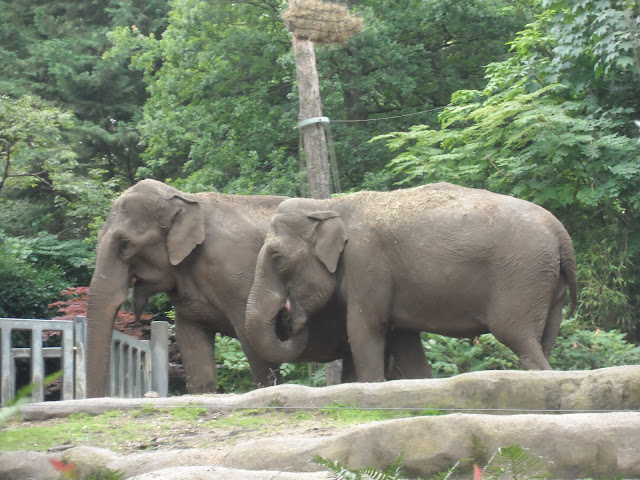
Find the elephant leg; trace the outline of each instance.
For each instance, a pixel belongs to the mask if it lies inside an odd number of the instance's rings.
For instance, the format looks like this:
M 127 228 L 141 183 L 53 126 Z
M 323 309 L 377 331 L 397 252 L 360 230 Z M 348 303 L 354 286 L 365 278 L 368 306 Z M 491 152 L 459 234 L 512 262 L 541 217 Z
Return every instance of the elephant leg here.
M 357 381 L 357 377 L 354 363 L 352 353 L 345 353 L 343 358 L 341 378 L 341 383 L 352 383 Z
M 425 355 L 419 332 L 399 331 L 395 330 L 387 335 L 387 347 L 385 375 L 388 380 L 403 379 L 410 379 L 433 378 L 432 369 Z
M 543 351 L 541 342 L 544 328 L 549 311 L 549 305 L 548 301 L 525 302 L 512 300 L 518 296 L 513 296 L 503 303 L 490 310 L 489 317 L 491 319 L 490 330 L 496 339 L 511 349 L 518 357 L 522 366 L 528 370 L 550 370 L 551 366 Z
M 215 353 L 215 330 L 203 325 L 188 320 L 182 319 L 178 316 L 176 320 L 175 331 L 177 344 L 181 355 L 187 382 L 187 389 L 189 393 L 215 393 L 217 387 Z
M 361 382 L 377 382 L 384 381 L 384 370 L 385 334 L 384 330 L 380 324 L 375 322 L 368 322 L 367 319 L 375 319 L 376 315 L 366 316 L 366 312 L 360 313 L 360 308 L 356 305 L 355 310 L 358 311 L 358 315 L 352 315 L 350 312 L 354 310 L 350 307 L 347 320 L 347 331 L 358 381 Z
M 257 388 L 276 385 L 282 383 L 282 378 L 280 372 L 279 365 L 274 363 L 268 362 L 259 356 L 251 346 L 249 342 L 245 339 L 240 339 L 241 345 L 249 363 L 254 383 Z

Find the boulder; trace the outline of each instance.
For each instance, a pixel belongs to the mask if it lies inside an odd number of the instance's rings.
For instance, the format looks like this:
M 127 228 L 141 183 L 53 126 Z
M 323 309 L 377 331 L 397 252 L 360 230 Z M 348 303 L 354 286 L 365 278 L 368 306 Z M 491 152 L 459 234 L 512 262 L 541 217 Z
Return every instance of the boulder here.
M 555 479 L 596 478 L 640 478 L 640 457 L 637 452 L 640 441 L 640 412 L 553 415 L 528 414 L 507 416 L 472 414 L 454 414 L 441 416 L 419 417 L 376 422 L 356 427 L 334 436 L 314 439 L 293 437 L 278 439 L 262 439 L 239 444 L 222 460 L 221 465 L 242 468 L 255 467 L 278 471 L 287 468 L 302 472 L 322 469 L 310 459 L 315 455 L 336 461 L 349 468 L 375 467 L 383 470 L 403 454 L 406 474 L 428 478 L 447 470 L 460 460 L 465 459 L 459 466 L 461 471 L 471 471 L 474 461 L 483 467 L 500 447 L 520 446 L 533 456 L 540 457 L 545 461 L 547 470 Z

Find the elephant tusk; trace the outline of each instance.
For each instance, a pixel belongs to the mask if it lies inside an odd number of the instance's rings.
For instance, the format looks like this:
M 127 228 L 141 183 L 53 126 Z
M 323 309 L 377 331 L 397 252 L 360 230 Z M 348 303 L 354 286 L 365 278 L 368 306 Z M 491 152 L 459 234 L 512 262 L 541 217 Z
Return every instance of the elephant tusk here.
M 288 312 L 290 312 L 290 301 L 289 297 L 287 297 L 284 304 L 283 308 Z
M 136 275 L 132 275 L 130 281 L 130 282 L 132 286 L 137 282 L 138 278 Z

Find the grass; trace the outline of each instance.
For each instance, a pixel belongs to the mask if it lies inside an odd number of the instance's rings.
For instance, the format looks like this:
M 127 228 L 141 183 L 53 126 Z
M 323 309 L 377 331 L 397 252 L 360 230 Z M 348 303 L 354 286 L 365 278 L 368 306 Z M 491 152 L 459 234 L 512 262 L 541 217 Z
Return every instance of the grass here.
M 387 420 L 420 416 L 441 415 L 443 412 L 434 409 L 414 410 L 408 410 L 400 409 L 396 410 L 376 409 L 371 409 L 363 410 L 353 405 L 334 404 L 321 410 L 327 417 L 340 424 L 347 425 L 365 423 L 375 421 Z
M 53 447 L 68 444 L 91 444 L 95 441 L 106 446 L 117 445 L 146 434 L 153 428 L 149 424 L 126 422 L 126 414 L 108 413 L 94 417 L 84 414 L 73 414 L 66 418 L 40 425 L 32 424 L 22 427 L 18 421 L 10 422 L 0 433 L 0 451 L 27 450 L 45 451 Z
M 63 446 L 89 445 L 106 448 L 116 452 L 151 449 L 170 445 L 180 447 L 210 447 L 221 441 L 235 441 L 243 432 L 262 433 L 290 428 L 337 428 L 376 421 L 440 413 L 433 410 L 416 411 L 412 410 L 360 410 L 354 406 L 333 404 L 322 409 L 306 411 L 295 411 L 284 409 L 243 409 L 230 412 L 209 412 L 206 408 L 196 405 L 188 405 L 170 408 L 156 408 L 150 405 L 144 405 L 138 409 L 110 411 L 100 415 L 74 414 L 67 417 L 39 422 L 23 422 L 18 419 L 11 420 L 0 429 L 0 451 L 32 450 L 43 451 Z

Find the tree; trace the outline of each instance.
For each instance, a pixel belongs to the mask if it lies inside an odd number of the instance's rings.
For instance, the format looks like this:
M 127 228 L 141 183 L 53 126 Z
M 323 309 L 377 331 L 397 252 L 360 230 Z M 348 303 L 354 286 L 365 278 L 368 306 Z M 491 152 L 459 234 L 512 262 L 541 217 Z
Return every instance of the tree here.
M 73 127 L 73 118 L 71 114 L 46 105 L 37 98 L 25 96 L 15 101 L 3 95 L 0 99 L 0 194 L 8 181 L 12 181 L 16 186 L 40 183 L 53 190 L 52 177 L 59 170 L 75 165 L 76 155 L 63 137 L 63 131 Z
M 109 177 L 118 177 L 128 185 L 132 184 L 139 159 L 138 135 L 135 131 L 138 110 L 146 98 L 146 94 L 139 72 L 127 70 L 127 61 L 121 58 L 102 59 L 102 55 L 109 47 L 107 31 L 117 26 L 132 25 L 146 33 L 163 31 L 167 0 L 144 2 L 121 0 L 101 0 L 94 2 L 24 0 L 24 2 L 0 1 L 3 17 L 0 21 L 0 88 L 3 93 L 13 98 L 18 98 L 26 94 L 39 97 L 62 109 L 72 111 L 77 120 L 73 129 L 73 143 L 79 164 L 103 168 Z

